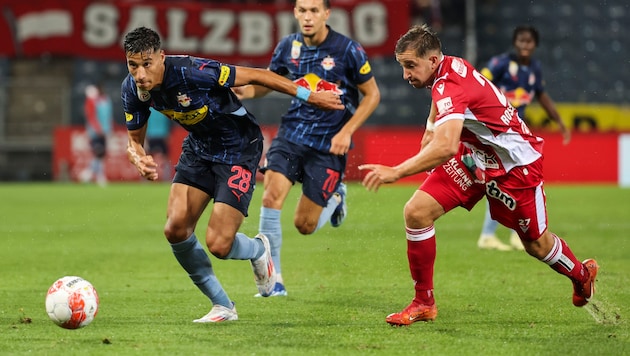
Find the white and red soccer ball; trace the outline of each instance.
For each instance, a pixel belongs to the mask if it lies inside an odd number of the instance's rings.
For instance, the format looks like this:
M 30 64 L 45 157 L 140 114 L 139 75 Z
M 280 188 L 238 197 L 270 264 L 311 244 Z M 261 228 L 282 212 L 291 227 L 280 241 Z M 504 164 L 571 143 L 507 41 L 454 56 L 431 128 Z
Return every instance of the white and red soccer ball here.
M 47 292 L 46 301 L 46 310 L 51 320 L 56 324 L 65 329 L 77 329 L 86 326 L 91 323 L 97 314 L 99 303 L 99 299 L 96 291 L 90 282 L 80 277 L 74 276 L 65 276 L 54 282 Z

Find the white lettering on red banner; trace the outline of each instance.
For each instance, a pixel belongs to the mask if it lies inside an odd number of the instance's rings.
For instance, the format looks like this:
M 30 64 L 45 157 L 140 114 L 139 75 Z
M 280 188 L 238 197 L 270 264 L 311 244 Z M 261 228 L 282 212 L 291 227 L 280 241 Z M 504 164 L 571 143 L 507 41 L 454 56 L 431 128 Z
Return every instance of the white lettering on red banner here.
M 38 56 L 44 53 L 116 60 L 123 56 L 121 45 L 125 33 L 139 26 L 147 26 L 160 32 L 166 53 L 197 55 L 234 63 L 245 61 L 265 65 L 269 60 L 279 38 L 298 30 L 292 8 L 269 5 L 248 5 L 246 9 L 236 5 L 204 2 L 185 2 L 163 3 L 118 1 L 93 3 L 86 1 L 77 1 L 69 8 L 63 0 L 17 2 L 4 7 L 12 16 L 5 16 L 0 24 L 0 35 L 13 43 L 0 47 L 0 55 Z M 398 37 L 408 29 L 409 21 L 407 0 L 369 1 L 349 0 L 333 8 L 328 23 L 334 30 L 351 37 L 361 43 L 370 55 L 391 55 Z

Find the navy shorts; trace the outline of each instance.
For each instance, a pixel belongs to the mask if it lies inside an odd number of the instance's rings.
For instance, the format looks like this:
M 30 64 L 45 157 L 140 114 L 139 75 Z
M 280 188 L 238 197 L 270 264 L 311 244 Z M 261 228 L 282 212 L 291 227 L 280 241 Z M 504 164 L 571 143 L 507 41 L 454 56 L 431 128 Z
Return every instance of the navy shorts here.
M 260 160 L 254 160 L 244 163 L 231 165 L 203 160 L 191 151 L 184 150 L 180 156 L 179 161 L 175 168 L 176 173 L 173 179 L 173 183 L 179 183 L 194 187 L 203 191 L 209 195 L 215 202 L 219 202 L 227 204 L 240 211 L 244 216 L 248 216 L 248 209 L 255 188 L 257 165 Z
M 269 169 L 282 174 L 290 180 L 294 185 L 296 181 L 302 183 L 302 188 L 303 194 L 317 204 L 324 207 L 331 196 L 337 189 L 343 177 L 342 176 L 346 166 L 346 156 L 339 156 L 328 153 L 324 153 L 307 146 L 292 143 L 285 139 L 280 137 L 275 137 L 266 155 L 266 159 L 265 166 L 261 168 L 262 172 Z
M 103 135 L 98 135 L 96 136 L 91 138 L 90 140 L 90 144 L 93 155 L 97 158 L 101 159 L 105 157 L 106 153 L 106 137 Z

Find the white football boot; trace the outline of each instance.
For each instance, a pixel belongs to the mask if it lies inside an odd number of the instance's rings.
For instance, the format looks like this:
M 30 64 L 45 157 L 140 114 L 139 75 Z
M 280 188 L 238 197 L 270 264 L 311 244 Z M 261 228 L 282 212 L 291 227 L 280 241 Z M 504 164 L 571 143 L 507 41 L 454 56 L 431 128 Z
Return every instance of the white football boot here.
M 260 239 L 263 243 L 265 251 L 259 258 L 251 261 L 252 268 L 254 273 L 256 284 L 259 292 L 262 297 L 269 297 L 272 293 L 277 280 L 275 269 L 271 255 L 270 243 L 267 237 L 263 234 L 259 234 L 255 236 L 255 239 Z
M 232 308 L 228 308 L 224 306 L 220 305 L 214 305 L 210 312 L 201 318 L 193 320 L 194 323 L 216 323 L 221 322 L 238 320 L 238 317 L 234 302 L 232 302 Z
M 493 234 L 482 234 L 479 239 L 477 243 L 478 248 L 483 249 L 489 250 L 508 251 L 512 250 L 512 246 L 505 244 L 500 240 Z

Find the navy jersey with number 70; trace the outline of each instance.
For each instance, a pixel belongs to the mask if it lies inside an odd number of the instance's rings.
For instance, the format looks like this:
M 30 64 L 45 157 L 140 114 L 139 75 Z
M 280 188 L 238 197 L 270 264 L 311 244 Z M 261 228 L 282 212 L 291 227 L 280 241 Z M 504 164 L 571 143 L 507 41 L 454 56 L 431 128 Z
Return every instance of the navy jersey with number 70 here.
M 319 46 L 307 46 L 301 33 L 290 34 L 282 39 L 275 48 L 269 67 L 271 71 L 286 76 L 298 84 L 314 92 L 325 90 L 333 90 L 339 93 L 346 108 L 342 110 L 325 111 L 297 99 L 293 99 L 287 113 L 283 116 L 278 135 L 294 143 L 308 146 L 323 152 L 329 152 L 332 138 L 343 126 L 350 119 L 359 103 L 359 92 L 357 86 L 374 77 L 366 53 L 360 44 L 336 32 L 329 27 L 328 37 Z

